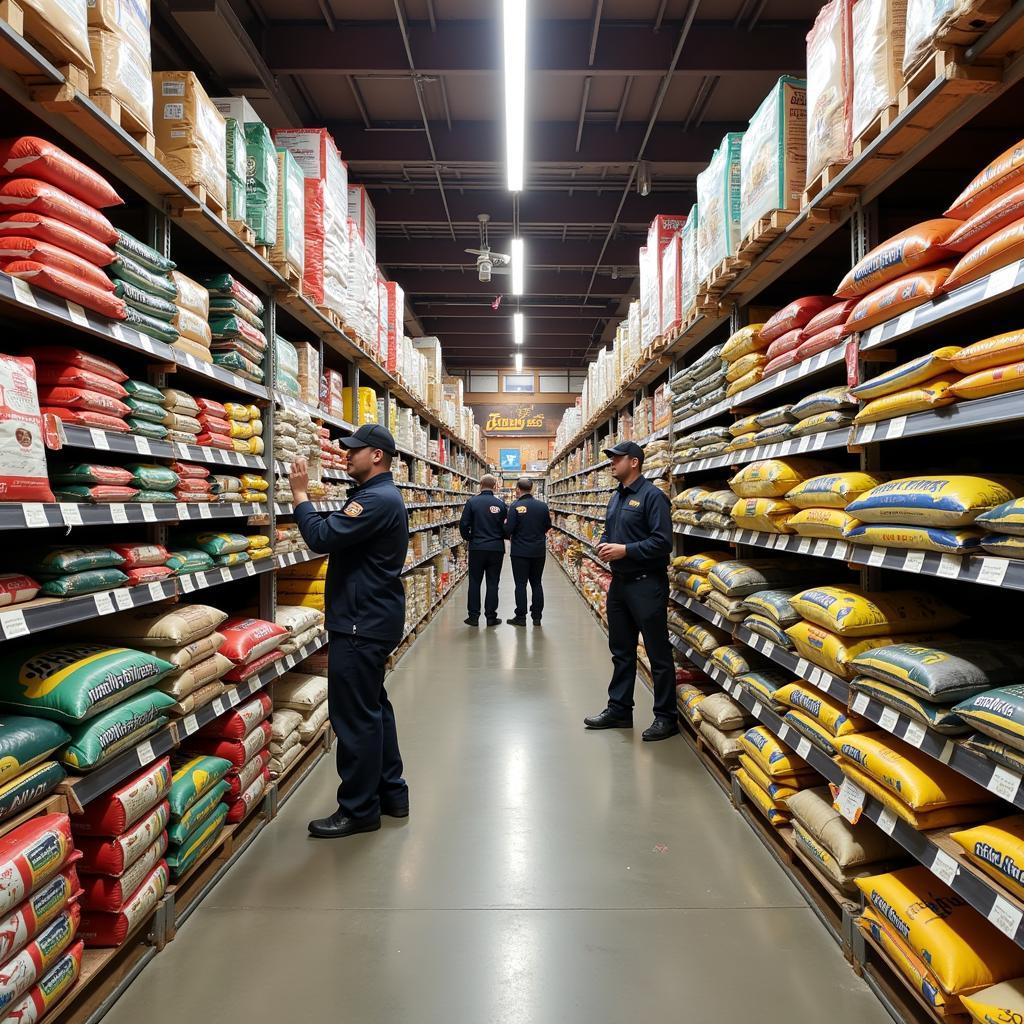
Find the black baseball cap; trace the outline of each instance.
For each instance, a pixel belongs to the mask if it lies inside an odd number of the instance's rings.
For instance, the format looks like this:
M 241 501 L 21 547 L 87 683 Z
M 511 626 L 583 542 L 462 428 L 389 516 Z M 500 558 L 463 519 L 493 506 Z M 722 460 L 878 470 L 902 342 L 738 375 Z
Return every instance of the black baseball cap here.
M 640 460 L 641 465 L 645 457 L 644 448 L 632 441 L 623 441 L 608 449 L 604 449 L 604 454 L 609 457 L 618 456 L 623 456 L 634 457 Z
M 341 445 L 348 449 L 352 449 L 368 447 L 381 450 L 388 454 L 393 456 L 397 454 L 397 447 L 393 436 L 389 430 L 379 424 L 365 424 L 358 428 L 354 434 L 340 439 Z

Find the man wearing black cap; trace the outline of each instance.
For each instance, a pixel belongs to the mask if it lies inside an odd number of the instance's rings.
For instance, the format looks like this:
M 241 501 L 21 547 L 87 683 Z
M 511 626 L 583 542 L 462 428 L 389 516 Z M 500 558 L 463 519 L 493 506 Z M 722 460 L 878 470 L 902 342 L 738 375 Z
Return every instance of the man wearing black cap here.
M 678 733 L 674 665 L 668 636 L 667 611 L 669 588 L 667 568 L 672 548 L 670 499 L 642 475 L 644 449 L 629 440 L 604 451 L 611 461 L 611 475 L 620 483 L 608 503 L 605 526 L 596 554 L 611 565 L 612 577 L 607 599 L 609 646 L 614 664 L 607 708 L 599 714 L 584 720 L 589 729 L 632 728 L 638 637 L 642 635 L 652 671 L 655 721 L 643 734 L 644 741 L 663 740 Z
M 497 613 L 500 577 L 505 551 L 505 537 L 504 528 L 508 509 L 503 500 L 494 493 L 498 482 L 496 477 L 486 473 L 480 480 L 480 493 L 469 499 L 464 506 L 459 527 L 461 536 L 468 544 L 468 572 L 469 576 L 466 625 L 479 626 L 481 585 L 486 576 L 486 591 L 484 605 L 487 627 L 501 624 Z
M 308 501 L 308 460 L 299 457 L 292 464 L 290 474 L 295 520 L 308 547 L 315 552 L 329 555 L 324 595 L 326 623 L 330 638 L 328 656 L 329 716 L 337 738 L 337 767 L 342 783 L 338 791 L 338 810 L 331 816 L 308 823 L 314 837 L 336 838 L 379 829 L 381 814 L 407 818 L 409 811 L 408 789 L 404 780 L 394 712 L 384 685 L 386 659 L 401 640 L 405 625 L 405 596 L 401 578 L 409 543 L 408 512 L 390 471 L 397 450 L 393 436 L 385 427 L 368 423 L 340 443 L 349 450 L 348 471 L 357 483 L 340 512 L 318 513 Z

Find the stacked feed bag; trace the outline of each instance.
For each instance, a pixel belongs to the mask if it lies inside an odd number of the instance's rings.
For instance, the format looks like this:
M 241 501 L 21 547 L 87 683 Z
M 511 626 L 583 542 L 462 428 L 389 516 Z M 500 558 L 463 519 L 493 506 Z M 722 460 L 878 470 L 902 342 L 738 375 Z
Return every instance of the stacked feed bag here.
M 807 116 L 806 97 L 806 81 L 783 75 L 750 120 L 748 129 L 744 134 L 741 149 L 741 199 L 740 236 L 745 238 L 759 220 L 775 210 L 799 211 L 801 204 L 806 175 Z
M 790 303 L 768 320 L 762 334 L 770 343 L 765 352 L 767 362 L 762 376 L 769 377 L 817 353 L 834 347 L 846 338 L 845 326 L 855 304 L 853 300 L 836 302 L 824 296 L 804 296 Z
M 822 461 L 796 457 L 784 459 L 774 459 L 751 463 L 739 470 L 729 481 L 729 486 L 738 497 L 730 513 L 739 528 L 771 533 L 790 533 L 795 532 L 789 521 L 796 508 L 784 499 L 787 492 L 809 478 L 823 473 L 831 467 Z
M 225 779 L 234 764 L 228 758 L 205 753 L 206 748 L 219 749 L 220 741 L 190 738 L 171 760 L 174 771 L 168 797 L 170 826 L 167 862 L 172 880 L 177 880 L 200 861 L 217 841 L 227 816 L 229 806 L 223 801 L 231 786 Z
M 247 192 L 246 187 L 247 169 L 246 137 L 243 125 L 233 117 L 226 117 L 225 122 L 225 148 L 227 197 L 226 214 L 232 220 L 245 220 L 247 208 Z
M 168 428 L 167 441 L 194 445 L 198 444 L 198 436 L 203 431 L 198 417 L 200 410 L 198 402 L 192 395 L 178 388 L 161 388 L 162 404 L 165 410 L 164 426 Z
M 294 346 L 297 356 L 298 370 L 296 375 L 299 389 L 298 397 L 309 406 L 317 409 L 320 405 L 321 360 L 319 347 L 306 342 L 295 342 Z
M 843 540 L 847 530 L 857 525 L 857 521 L 846 509 L 858 497 L 888 478 L 884 474 L 855 471 L 837 471 L 803 480 L 785 494 L 785 501 L 798 510 L 789 517 L 788 524 L 800 537 Z
M 137 0 L 133 3 L 122 3 L 115 0 L 93 0 L 88 6 L 89 43 L 96 74 L 90 76 L 90 94 L 102 93 L 112 96 L 135 121 L 134 127 L 151 132 L 153 125 L 153 107 L 150 26 L 150 12 L 148 0 Z
M 35 373 L 39 383 L 36 388 L 40 411 L 54 416 L 66 423 L 126 434 L 130 427 L 126 421 L 131 409 L 124 400 L 130 394 L 125 386 L 128 376 L 116 363 L 72 347 L 42 345 L 34 349 Z
M 307 262 L 305 233 L 307 196 L 306 181 L 302 169 L 290 151 L 279 146 L 275 150 L 276 157 L 275 238 L 271 252 L 271 259 L 278 264 L 285 264 L 304 279 Z M 310 254 L 310 261 L 317 250 L 313 249 Z
M 109 947 L 121 945 L 152 911 L 167 888 L 169 873 L 164 857 L 168 844 L 169 803 L 172 775 L 170 760 L 164 757 L 88 805 L 83 813 L 72 815 L 72 830 L 82 855 L 78 868 L 83 893 L 81 899 L 83 913 L 80 935 L 89 947 Z
M 256 383 L 262 383 L 264 379 L 263 361 L 268 343 L 262 318 L 264 306 L 260 298 L 229 274 L 221 274 L 203 281 L 210 295 L 210 325 L 213 337 L 213 363 Z
M 288 630 L 288 635 L 282 644 L 282 650 L 288 655 L 324 636 L 324 612 L 304 606 L 281 603 L 275 613 L 275 622 Z
M 708 165 L 697 177 L 697 203 L 700 215 L 697 229 L 698 283 L 706 282 L 713 269 L 726 258 L 735 255 L 740 239 L 741 193 L 741 150 L 743 133 L 728 133 L 724 137 Z
M 6 820 L 45 797 L 62 782 L 66 774 L 56 757 L 57 753 L 71 738 L 61 723 L 39 717 L 6 714 L 0 724 L 0 821 Z
M 281 775 L 311 742 L 328 719 L 328 683 L 325 676 L 299 671 L 285 674 L 274 686 L 274 729 L 278 735 L 272 747 L 271 772 L 276 775 Z
M 112 247 L 118 240 L 118 232 L 100 210 L 123 203 L 120 197 L 104 178 L 51 143 L 37 137 L 27 136 L 0 141 L 0 213 L 5 214 L 0 232 L 0 270 L 114 320 L 125 319 L 125 306 L 100 268 L 108 267 L 116 258 Z
M 766 727 L 758 725 L 747 730 L 739 740 L 744 754 L 753 765 L 753 771 L 741 766 L 736 773 L 737 781 L 752 802 L 774 827 L 778 827 L 790 821 L 790 812 L 781 795 L 812 786 L 820 777 L 801 757 L 784 747 Z M 769 788 L 764 788 L 766 779 Z M 785 787 L 782 791 L 774 787 Z
M 348 189 L 348 216 L 356 226 L 361 241 L 367 250 L 372 261 L 376 262 L 376 218 L 375 211 L 366 186 L 349 184 Z
M 152 74 L 156 146 L 163 154 L 165 166 L 188 186 L 202 186 L 220 207 L 225 207 L 227 200 L 226 135 L 225 120 L 208 96 L 194 73 L 190 71 L 163 71 Z
M 278 593 L 281 601 L 291 605 L 300 605 L 307 608 L 311 608 L 323 613 L 325 609 L 324 594 L 328 563 L 328 559 L 317 559 L 283 569 L 278 575 Z
M 305 242 L 303 292 L 318 306 L 326 306 L 340 316 L 344 316 L 344 300 L 347 283 L 347 216 L 348 212 L 347 171 L 330 133 L 325 129 L 283 129 L 273 131 L 275 144 L 289 151 L 299 165 L 304 177 L 304 204 Z
M 726 397 L 737 394 L 758 383 L 762 378 L 767 359 L 765 352 L 769 343 L 760 336 L 764 324 L 753 324 L 742 328 L 731 336 L 723 346 L 721 355 L 726 364 Z
M 226 639 L 219 652 L 231 661 L 234 667 L 223 678 L 230 684 L 237 684 L 258 673 L 284 656 L 279 648 L 287 637 L 288 629 L 269 621 L 247 616 L 235 616 L 227 620 L 219 629 Z

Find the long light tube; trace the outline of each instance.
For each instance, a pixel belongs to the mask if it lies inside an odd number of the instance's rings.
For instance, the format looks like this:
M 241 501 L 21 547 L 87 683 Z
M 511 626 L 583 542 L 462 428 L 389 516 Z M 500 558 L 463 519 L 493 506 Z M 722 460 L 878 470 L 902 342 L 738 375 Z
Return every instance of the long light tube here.
M 525 333 L 524 316 L 522 313 L 518 312 L 513 315 L 513 328 L 514 342 L 517 346 L 521 346 L 524 341 L 524 331 Z
M 503 32 L 504 38 L 507 181 L 508 190 L 515 192 L 522 191 L 524 187 L 525 147 L 526 31 L 526 0 L 503 0 Z
M 513 296 L 521 296 L 524 290 L 525 260 L 524 241 L 520 238 L 514 238 L 511 242 L 511 270 L 512 292 Z
M 521 373 L 523 369 L 523 355 L 521 351 L 515 353 L 515 368 L 517 373 Z

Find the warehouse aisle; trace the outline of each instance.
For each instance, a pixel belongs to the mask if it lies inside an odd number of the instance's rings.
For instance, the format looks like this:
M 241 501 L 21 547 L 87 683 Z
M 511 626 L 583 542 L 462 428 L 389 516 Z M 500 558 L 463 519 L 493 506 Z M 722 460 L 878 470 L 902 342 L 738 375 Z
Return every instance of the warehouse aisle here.
M 338 842 L 309 840 L 306 820 L 332 811 L 334 767 L 326 759 L 187 923 L 176 940 L 146 969 L 105 1019 L 112 1024 L 172 1024 L 191 1019 L 261 1022 L 341 1020 L 371 1024 L 620 1024 L 639 1012 L 681 1013 L 684 1020 L 758 1020 L 763 1024 L 819 1021 L 826 1013 L 831 1024 L 874 1024 L 890 1018 L 851 971 L 810 910 L 681 739 L 643 745 L 638 732 L 649 723 L 650 697 L 640 684 L 635 732 L 585 733 L 581 718 L 601 708 L 609 665 L 605 636 L 556 564 L 548 563 L 548 610 L 543 629 L 472 630 L 463 625 L 463 588 L 390 677 L 412 796 L 412 818 L 370 835 Z M 511 614 L 511 578 L 506 568 L 501 611 Z

